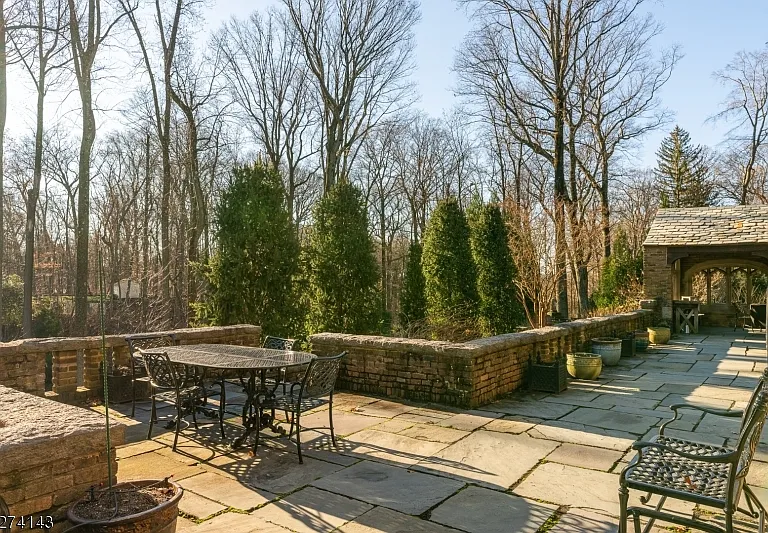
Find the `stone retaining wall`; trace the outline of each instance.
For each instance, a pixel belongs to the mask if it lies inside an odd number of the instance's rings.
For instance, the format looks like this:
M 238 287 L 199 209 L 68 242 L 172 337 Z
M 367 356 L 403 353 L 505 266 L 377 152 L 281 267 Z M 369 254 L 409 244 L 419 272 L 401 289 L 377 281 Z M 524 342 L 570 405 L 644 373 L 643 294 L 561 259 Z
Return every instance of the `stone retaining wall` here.
M 103 417 L 97 413 L 0 386 L 0 493 L 13 515 L 52 515 L 57 522 L 63 518 L 70 503 L 84 496 L 90 486 L 108 483 L 105 423 Z M 112 478 L 116 481 L 117 463 L 113 447 L 124 443 L 125 426 L 113 423 L 111 427 L 112 461 Z
M 328 333 L 317 334 L 310 337 L 313 352 L 325 356 L 347 351 L 337 384 L 339 389 L 471 408 L 488 403 L 502 395 L 513 391 L 523 386 L 530 359 L 552 362 L 558 355 L 586 349 L 591 338 L 603 336 L 617 336 L 649 325 L 652 313 L 646 309 L 629 313 L 578 320 L 524 332 L 480 339 L 462 343 Z
M 100 336 L 88 337 L 49 338 L 45 339 L 25 339 L 7 343 L 0 343 L 0 384 L 36 395 L 43 395 L 45 391 L 45 368 L 47 355 L 52 354 L 53 397 L 66 402 L 85 399 L 93 395 L 100 395 L 101 384 L 100 365 L 102 358 Z M 180 344 L 221 343 L 259 346 L 262 328 L 251 325 L 236 325 L 232 326 L 182 329 L 163 332 L 174 336 Z M 108 335 L 106 339 L 106 346 L 117 364 L 127 366 L 129 354 L 127 345 L 123 335 Z
M 45 361 L 48 354 L 52 355 L 53 395 L 56 399 L 67 402 L 85 399 L 90 396 L 101 394 L 101 376 L 99 371 L 101 360 L 101 337 L 65 337 L 67 338 L 26 339 L 0 344 L 0 385 L 42 396 L 45 392 Z M 162 332 L 174 336 L 180 344 L 239 344 L 249 346 L 260 346 L 261 327 L 248 325 L 216 327 L 180 329 Z M 117 364 L 127 365 L 129 354 L 124 335 L 107 335 L 106 346 Z

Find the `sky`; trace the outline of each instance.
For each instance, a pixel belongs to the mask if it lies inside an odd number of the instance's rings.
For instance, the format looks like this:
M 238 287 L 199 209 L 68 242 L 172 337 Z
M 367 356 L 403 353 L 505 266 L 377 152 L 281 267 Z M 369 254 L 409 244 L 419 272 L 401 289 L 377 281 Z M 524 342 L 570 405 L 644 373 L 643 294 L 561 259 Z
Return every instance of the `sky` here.
M 768 7 L 765 0 L 649 0 L 646 8 L 666 27 L 655 43 L 658 52 L 673 45 L 680 45 L 683 55 L 667 84 L 660 93 L 662 104 L 674 114 L 674 122 L 690 132 L 693 142 L 716 148 L 729 128 L 726 124 L 715 124 L 707 119 L 717 112 L 728 92 L 711 77 L 713 72 L 725 66 L 739 50 L 758 50 L 768 41 Z M 467 13 L 452 0 L 421 0 L 421 21 L 416 29 L 416 68 L 413 77 L 421 97 L 417 106 L 433 116 L 440 116 L 458 103 L 452 90 L 457 80 L 452 68 L 456 51 L 473 25 Z M 232 16 L 241 17 L 276 4 L 276 0 L 211 0 L 212 4 L 205 16 L 207 29 L 214 30 Z M 25 83 L 11 79 L 9 102 L 10 111 L 9 128 L 12 135 L 28 132 L 33 121 L 25 102 L 35 103 Z M 655 166 L 655 153 L 662 139 L 672 129 L 672 125 L 648 135 L 638 149 L 633 163 L 639 166 Z M 101 99 L 102 107 L 112 107 L 126 91 L 105 92 Z M 77 94 L 60 92 L 57 100 L 65 100 L 59 111 L 77 104 Z

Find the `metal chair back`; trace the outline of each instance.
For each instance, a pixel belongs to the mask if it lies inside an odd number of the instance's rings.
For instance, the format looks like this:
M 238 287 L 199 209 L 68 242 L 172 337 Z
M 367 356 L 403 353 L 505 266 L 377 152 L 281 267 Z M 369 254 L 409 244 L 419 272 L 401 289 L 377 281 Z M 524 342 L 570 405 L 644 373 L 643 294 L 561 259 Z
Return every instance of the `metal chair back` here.
M 748 473 L 762 434 L 768 412 L 768 390 L 763 390 L 758 393 L 746 424 L 741 431 L 736 449 L 738 460 L 733 466 L 730 475 L 730 497 L 732 505 L 736 506 Z
M 297 341 L 296 339 L 290 339 L 271 336 L 266 336 L 263 344 L 263 348 L 281 350 L 292 351 Z
M 312 360 L 309 364 L 301 384 L 299 399 L 304 399 L 317 398 L 332 394 L 339 371 L 341 360 L 348 352 L 344 351 L 338 355 L 330 357 L 319 357 Z
M 135 365 L 140 368 L 143 366 L 143 360 L 141 355 L 138 350 L 140 349 L 144 350 L 156 348 L 168 347 L 176 344 L 175 340 L 171 335 L 165 334 L 139 334 L 137 335 L 126 336 L 126 340 L 128 344 L 130 353 Z
M 164 389 L 176 389 L 179 384 L 179 377 L 173 364 L 167 354 L 159 351 L 155 352 L 148 352 L 144 351 L 140 353 L 152 385 L 157 388 Z
M 740 430 L 743 431 L 751 416 L 757 402 L 758 397 L 761 392 L 766 389 L 766 384 L 768 384 L 768 367 L 766 367 L 758 380 L 758 383 L 751 396 L 744 410 Z

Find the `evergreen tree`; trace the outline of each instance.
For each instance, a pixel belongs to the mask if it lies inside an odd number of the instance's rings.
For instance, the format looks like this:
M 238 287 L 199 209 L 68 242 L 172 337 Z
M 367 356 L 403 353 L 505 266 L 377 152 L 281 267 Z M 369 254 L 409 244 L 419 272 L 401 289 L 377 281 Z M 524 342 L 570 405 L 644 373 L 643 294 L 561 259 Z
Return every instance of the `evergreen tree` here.
M 508 234 L 501 210 L 497 204 L 484 204 L 477 197 L 471 204 L 467 212 L 467 216 L 469 224 L 472 255 L 477 268 L 477 289 L 479 300 L 479 321 L 483 334 L 489 336 L 511 332 L 522 320 L 522 310 L 517 298 L 514 282 L 516 275 L 516 268 L 509 249 Z
M 207 267 L 206 276 L 210 284 L 208 296 L 196 309 L 199 322 L 221 325 L 248 323 L 261 325 L 265 333 L 283 336 L 295 335 L 300 321 L 292 283 L 299 270 L 299 245 L 291 215 L 285 208 L 285 194 L 280 175 L 273 167 L 257 161 L 251 166 L 235 167 L 232 182 L 223 193 L 215 213 L 217 228 L 216 235 L 218 250 Z
M 413 242 L 409 248 L 408 257 L 405 269 L 404 282 L 401 290 L 399 319 L 402 327 L 408 327 L 409 324 L 424 320 L 426 316 L 425 280 L 421 265 L 422 257 L 422 245 L 417 242 Z
M 308 332 L 372 333 L 377 331 L 380 325 L 379 292 L 377 288 L 379 281 L 378 268 L 374 254 L 374 245 L 368 232 L 369 222 L 360 191 L 348 181 L 341 181 L 332 187 L 317 204 L 314 211 L 314 226 L 311 233 L 308 254 L 310 269 Z
M 638 286 L 642 281 L 642 271 L 643 265 L 642 256 L 634 257 L 631 252 L 627 235 L 623 228 L 618 228 L 613 245 L 613 253 L 605 260 L 602 271 L 599 288 L 594 295 L 595 304 L 600 308 L 611 308 L 626 304 L 633 295 L 629 291 L 634 286 Z
M 692 145 L 688 132 L 676 125 L 668 137 L 664 139 L 657 153 L 657 164 L 656 175 L 659 181 L 661 203 L 661 207 L 702 207 L 712 205 L 715 199 L 715 188 L 702 145 Z
M 469 239 L 469 230 L 465 215 L 455 198 L 449 198 L 438 203 L 430 218 L 425 231 L 422 260 L 422 268 L 425 280 L 425 291 L 427 306 L 427 314 L 429 321 L 435 324 L 442 324 L 452 319 L 460 320 L 472 317 L 475 313 L 475 307 L 478 301 L 476 282 L 476 269 L 472 256 Z

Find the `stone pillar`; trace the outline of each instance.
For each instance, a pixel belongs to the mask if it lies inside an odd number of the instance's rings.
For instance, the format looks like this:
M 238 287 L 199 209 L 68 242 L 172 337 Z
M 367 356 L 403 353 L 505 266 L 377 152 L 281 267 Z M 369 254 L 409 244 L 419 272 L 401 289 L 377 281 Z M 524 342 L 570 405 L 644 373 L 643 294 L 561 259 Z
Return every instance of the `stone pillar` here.
M 83 386 L 95 391 L 101 389 L 102 385 L 100 369 L 100 364 L 102 360 L 101 349 L 84 349 L 84 361 Z
M 673 280 L 673 268 L 667 264 L 667 248 L 662 246 L 645 246 L 643 259 L 644 277 L 644 293 L 647 298 L 655 299 L 659 299 L 660 307 L 661 317 L 668 320 L 672 318 Z
M 63 396 L 70 395 L 74 395 L 77 390 L 77 350 L 69 350 L 65 351 L 56 351 L 52 352 L 52 367 L 53 391 Z

